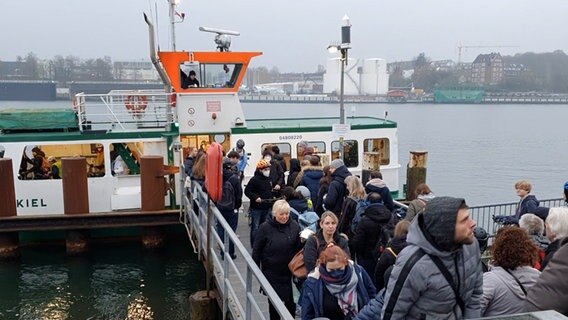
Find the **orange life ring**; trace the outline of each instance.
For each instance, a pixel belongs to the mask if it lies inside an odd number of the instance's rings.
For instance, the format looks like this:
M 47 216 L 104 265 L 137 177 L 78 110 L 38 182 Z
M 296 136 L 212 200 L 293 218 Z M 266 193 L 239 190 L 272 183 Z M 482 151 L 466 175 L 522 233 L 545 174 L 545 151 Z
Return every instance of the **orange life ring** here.
M 222 146 L 216 142 L 212 142 L 207 149 L 206 169 L 205 178 L 205 184 L 207 192 L 212 200 L 217 203 L 221 199 L 222 193 L 222 186 L 223 182 L 222 173 L 222 165 L 223 155 Z
M 124 103 L 126 108 L 129 112 L 136 113 L 143 113 L 146 109 L 148 104 L 147 99 L 147 97 L 143 95 L 129 95 L 124 98 Z

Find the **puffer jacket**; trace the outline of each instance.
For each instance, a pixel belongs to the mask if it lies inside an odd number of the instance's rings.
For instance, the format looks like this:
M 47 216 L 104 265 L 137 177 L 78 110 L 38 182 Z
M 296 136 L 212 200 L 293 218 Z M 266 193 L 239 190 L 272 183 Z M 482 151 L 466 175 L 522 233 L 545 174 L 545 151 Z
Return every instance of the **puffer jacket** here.
M 319 189 L 320 180 L 323 176 L 323 169 L 320 167 L 313 167 L 312 166 L 304 168 L 303 176 L 301 180 L 300 185 L 306 186 L 310 190 L 311 199 L 314 200 L 317 198 L 318 189 Z
M 483 293 L 482 282 L 483 281 L 478 243 L 474 241 L 471 245 L 464 245 L 459 249 L 452 252 L 439 250 L 430 243 L 419 226 L 418 219 L 413 220 L 407 238 L 408 245 L 399 255 L 388 282 L 381 318 L 386 320 L 393 319 L 448 319 L 479 318 L 481 309 L 481 297 Z M 396 302 L 391 318 L 385 318 L 385 311 L 390 302 L 392 292 L 396 284 L 398 277 L 407 261 L 420 248 L 430 255 L 438 256 L 453 277 L 459 280 L 454 282 L 459 285 L 460 295 L 465 304 L 464 315 L 457 304 L 453 290 L 441 272 L 430 258 L 426 254 L 412 267 Z
M 483 294 L 481 302 L 481 308 L 482 316 L 484 317 L 522 313 L 524 309 L 523 303 L 526 298 L 525 294 L 515 279 L 504 269 L 500 267 L 493 267 L 491 270 L 483 275 Z M 536 282 L 541 272 L 529 266 L 523 266 L 510 271 L 521 283 L 527 292 Z
M 332 180 L 330 184 L 328 192 L 324 202 L 326 209 L 331 211 L 339 216 L 343 205 L 343 202 L 347 192 L 346 186 L 344 182 L 345 178 L 352 175 L 349 171 L 346 166 L 342 166 L 337 168 L 332 175 Z
M 528 291 L 525 303 L 525 311 L 531 311 L 548 310 L 552 309 L 568 317 L 568 277 L 566 276 L 568 273 L 568 236 L 561 241 L 561 246 L 550 261 L 548 266 L 541 274 L 536 284 Z
M 372 192 L 376 192 L 376 193 L 380 194 L 382 200 L 387 209 L 393 212 L 394 210 L 394 203 L 390 191 L 385 182 L 382 179 L 376 178 L 368 181 L 365 187 L 365 192 L 368 194 Z
M 395 228 L 392 226 L 393 214 L 383 205 L 377 203 L 366 208 L 353 237 L 349 240 L 349 244 L 355 249 L 356 253 L 357 259 L 362 260 L 367 260 L 372 259 L 375 263 L 377 258 L 377 252 L 373 252 L 377 244 L 381 231 L 387 232 Z M 391 224 L 390 228 L 388 227 L 389 223 Z M 373 272 L 374 270 L 374 263 L 373 265 Z
M 272 204 L 267 202 L 259 203 L 255 202 L 257 198 L 266 199 L 273 199 L 272 190 L 271 178 L 263 176 L 262 171 L 256 170 L 254 175 L 249 181 L 245 188 L 244 192 L 246 196 L 250 199 L 250 209 L 271 209 Z
M 288 267 L 288 264 L 294 256 L 301 248 L 301 244 L 299 236 L 299 227 L 298 223 L 289 218 L 286 224 L 279 223 L 272 218 L 268 218 L 266 222 L 260 225 L 253 246 L 252 257 L 255 262 L 261 269 L 263 273 L 269 281 L 280 282 L 291 281 L 292 275 Z
M 376 295 L 375 299 L 371 299 L 357 315 L 353 320 L 381 320 L 381 310 L 384 304 L 385 288 L 376 290 L 379 290 Z

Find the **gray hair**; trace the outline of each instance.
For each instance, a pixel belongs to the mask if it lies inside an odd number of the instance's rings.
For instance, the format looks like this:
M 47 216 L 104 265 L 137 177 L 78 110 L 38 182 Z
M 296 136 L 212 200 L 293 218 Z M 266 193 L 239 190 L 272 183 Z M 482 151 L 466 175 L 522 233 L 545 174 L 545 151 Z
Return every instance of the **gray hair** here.
M 553 240 L 561 239 L 568 236 L 568 207 L 554 207 L 556 208 L 551 208 L 547 217 L 546 222 L 550 231 L 553 235 L 554 239 Z
M 544 221 L 540 218 L 534 214 L 530 213 L 525 213 L 527 214 L 522 215 L 519 221 L 519 227 L 527 231 L 529 235 L 535 235 L 542 236 L 544 232 Z
M 285 212 L 289 213 L 290 211 L 290 207 L 287 201 L 285 200 L 277 200 L 274 204 L 272 208 L 272 212 L 277 213 Z

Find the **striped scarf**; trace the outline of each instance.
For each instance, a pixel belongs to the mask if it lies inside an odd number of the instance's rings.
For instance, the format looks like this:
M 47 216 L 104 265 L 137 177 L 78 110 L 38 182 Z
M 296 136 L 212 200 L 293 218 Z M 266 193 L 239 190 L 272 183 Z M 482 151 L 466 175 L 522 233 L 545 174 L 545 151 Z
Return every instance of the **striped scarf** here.
M 358 278 L 353 266 L 350 262 L 346 267 L 342 275 L 338 277 L 331 276 L 324 266 L 320 266 L 320 276 L 324 283 L 327 289 L 333 296 L 337 298 L 340 307 L 344 315 L 348 315 L 353 316 L 357 315 L 359 309 L 358 306 L 358 299 L 357 290 Z

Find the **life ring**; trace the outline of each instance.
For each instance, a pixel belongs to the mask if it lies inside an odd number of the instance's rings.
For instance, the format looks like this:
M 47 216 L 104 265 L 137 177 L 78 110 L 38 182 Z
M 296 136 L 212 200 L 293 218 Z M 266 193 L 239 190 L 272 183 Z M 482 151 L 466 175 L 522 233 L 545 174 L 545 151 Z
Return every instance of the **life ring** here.
M 222 194 L 222 186 L 223 182 L 222 173 L 222 169 L 223 153 L 222 146 L 216 142 L 212 142 L 207 149 L 206 169 L 205 178 L 205 185 L 208 193 L 210 197 L 214 202 L 218 202 L 221 198 Z
M 132 113 L 136 114 L 143 113 L 146 109 L 148 104 L 147 99 L 147 97 L 143 95 L 129 95 L 124 98 L 124 103 L 127 110 Z

